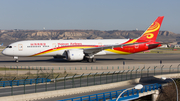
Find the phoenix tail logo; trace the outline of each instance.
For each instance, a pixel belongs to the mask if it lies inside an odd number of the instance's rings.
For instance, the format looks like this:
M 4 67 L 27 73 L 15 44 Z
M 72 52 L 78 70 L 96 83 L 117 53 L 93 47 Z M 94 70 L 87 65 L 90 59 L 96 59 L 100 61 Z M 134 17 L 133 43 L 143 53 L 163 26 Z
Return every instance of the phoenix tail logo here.
M 146 36 L 147 39 L 152 39 L 154 36 L 154 34 L 150 33 L 148 33 L 143 36 Z
M 151 25 L 146 31 L 143 36 L 144 36 L 148 39 L 151 39 L 155 36 L 153 35 L 155 34 L 151 33 L 156 31 L 160 28 L 160 24 L 157 22 L 153 23 Z

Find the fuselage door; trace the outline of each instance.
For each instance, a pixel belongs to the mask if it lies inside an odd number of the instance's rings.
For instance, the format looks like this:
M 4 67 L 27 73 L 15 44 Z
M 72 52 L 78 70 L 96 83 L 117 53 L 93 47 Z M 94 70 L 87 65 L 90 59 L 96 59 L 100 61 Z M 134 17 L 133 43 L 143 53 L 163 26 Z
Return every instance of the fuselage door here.
M 23 44 L 18 44 L 18 50 L 21 51 L 23 50 Z
M 102 42 L 98 42 L 98 46 L 103 46 Z
M 53 43 L 52 46 L 52 48 L 56 48 L 57 47 L 56 43 Z

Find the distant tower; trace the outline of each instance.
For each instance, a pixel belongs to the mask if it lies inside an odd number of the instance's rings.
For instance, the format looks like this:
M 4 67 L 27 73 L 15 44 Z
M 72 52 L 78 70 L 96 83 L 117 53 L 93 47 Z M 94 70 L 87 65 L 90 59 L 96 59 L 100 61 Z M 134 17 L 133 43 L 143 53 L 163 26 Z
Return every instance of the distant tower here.
M 45 30 L 45 27 L 43 27 L 43 30 Z
M 136 28 L 136 31 L 138 31 L 138 28 Z

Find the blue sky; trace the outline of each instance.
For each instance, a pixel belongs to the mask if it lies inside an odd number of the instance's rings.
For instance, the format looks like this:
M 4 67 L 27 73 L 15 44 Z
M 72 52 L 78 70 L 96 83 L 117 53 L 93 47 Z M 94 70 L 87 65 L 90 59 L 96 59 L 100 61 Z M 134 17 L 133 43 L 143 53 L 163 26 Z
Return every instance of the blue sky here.
M 85 29 L 92 30 L 90 29 L 97 30 L 133 30 L 137 28 L 140 30 L 146 30 L 149 25 L 159 16 L 165 16 L 164 20 L 162 24 L 161 30 L 171 31 L 175 33 L 180 33 L 180 0 L 1 0 L 0 13 L 0 29 L 28 29 L 33 30 L 35 29 L 42 30 L 44 26 L 47 29 Z

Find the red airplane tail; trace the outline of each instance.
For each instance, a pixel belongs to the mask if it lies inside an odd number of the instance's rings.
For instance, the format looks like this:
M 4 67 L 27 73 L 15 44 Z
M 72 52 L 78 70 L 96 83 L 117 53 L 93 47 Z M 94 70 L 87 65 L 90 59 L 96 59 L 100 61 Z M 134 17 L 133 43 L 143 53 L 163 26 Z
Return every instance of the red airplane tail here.
M 161 24 L 163 20 L 164 16 L 159 16 L 150 26 L 142 35 L 141 37 L 137 38 L 137 40 L 139 40 L 143 41 L 141 40 L 146 41 L 156 41 L 157 36 L 159 32 L 159 30 L 161 26 Z

